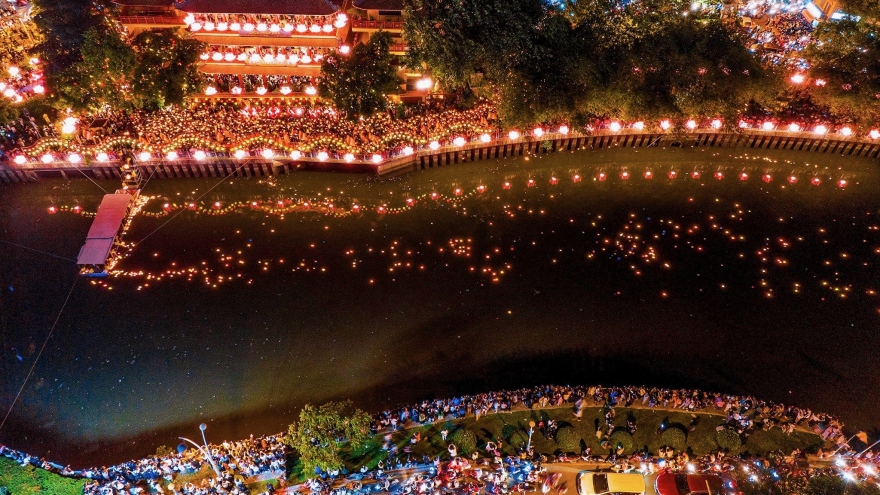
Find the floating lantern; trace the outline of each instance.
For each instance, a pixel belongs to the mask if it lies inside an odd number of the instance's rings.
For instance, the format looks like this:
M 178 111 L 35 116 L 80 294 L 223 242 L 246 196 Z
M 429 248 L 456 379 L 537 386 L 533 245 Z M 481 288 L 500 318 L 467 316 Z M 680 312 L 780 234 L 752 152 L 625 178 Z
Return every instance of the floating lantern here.
M 597 177 L 599 181 L 605 181 L 606 179 L 606 175 L 604 172 L 600 172 Z
M 841 188 L 845 188 L 848 184 L 847 180 L 843 179 L 840 179 L 838 182 L 838 187 Z
M 533 179 L 529 179 L 527 182 L 527 187 L 534 187 L 535 185 L 535 181 Z
M 770 183 L 772 180 L 772 176 L 768 174 L 765 174 L 762 178 L 762 180 L 766 183 Z
M 675 170 L 671 170 L 668 174 L 669 179 L 674 179 L 677 177 L 677 173 Z
M 739 177 L 741 181 L 745 181 L 748 180 L 748 176 L 749 177 L 747 173 L 743 172 L 744 173 L 741 173 Z
M 788 181 L 790 184 L 794 184 L 797 183 L 797 179 L 798 180 L 796 176 L 792 175 L 793 176 L 789 176 Z
M 502 186 L 503 189 L 505 190 L 509 190 L 511 187 L 511 183 L 509 182 L 504 182 Z
M 719 171 L 714 174 L 714 175 L 717 180 L 722 180 L 724 176 L 722 172 L 720 171 Z
M 629 173 L 625 171 L 620 174 L 621 179 L 626 180 L 630 179 L 629 178 Z
M 691 175 L 693 179 L 699 179 L 701 175 L 702 174 L 698 171 L 693 171 Z
M 557 185 L 558 183 L 558 179 L 555 177 L 551 177 L 550 180 L 550 184 L 553 185 Z
M 817 177 L 813 177 L 811 180 L 811 184 L 817 186 L 821 184 L 821 179 Z
M 580 175 L 576 174 L 572 176 L 572 182 L 576 183 L 581 182 L 582 179 Z
M 644 177 L 646 179 L 652 179 L 653 177 L 653 173 L 649 170 L 645 172 Z

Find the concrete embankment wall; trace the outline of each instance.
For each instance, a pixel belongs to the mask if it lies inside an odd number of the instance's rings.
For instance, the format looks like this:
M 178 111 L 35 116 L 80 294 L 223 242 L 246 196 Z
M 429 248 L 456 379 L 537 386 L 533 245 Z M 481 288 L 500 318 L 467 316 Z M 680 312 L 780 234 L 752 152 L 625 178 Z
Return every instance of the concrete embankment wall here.
M 286 174 L 298 170 L 327 170 L 349 172 L 376 173 L 381 176 L 413 170 L 463 163 L 480 160 L 585 149 L 634 148 L 679 146 L 690 147 L 719 147 L 805 151 L 874 158 L 880 157 L 880 141 L 863 141 L 852 139 L 778 132 L 754 132 L 739 134 L 708 132 L 676 137 L 668 134 L 646 133 L 614 133 L 607 132 L 590 135 L 568 135 L 548 134 L 541 137 L 512 140 L 499 139 L 489 143 L 471 143 L 462 147 L 446 146 L 434 151 L 424 150 L 410 156 L 392 159 L 377 165 L 370 163 L 346 163 L 340 160 L 319 161 L 307 159 L 296 160 L 284 159 L 279 160 L 251 159 L 240 161 L 233 158 L 212 158 L 201 161 L 179 159 L 172 162 L 156 160 L 138 164 L 144 177 L 160 178 L 225 177 L 232 175 L 243 177 L 262 177 Z M 62 162 L 55 162 L 50 164 L 0 165 L 0 182 L 24 182 L 54 177 L 63 178 L 89 177 L 98 180 L 105 179 L 120 180 L 119 163 L 74 164 Z

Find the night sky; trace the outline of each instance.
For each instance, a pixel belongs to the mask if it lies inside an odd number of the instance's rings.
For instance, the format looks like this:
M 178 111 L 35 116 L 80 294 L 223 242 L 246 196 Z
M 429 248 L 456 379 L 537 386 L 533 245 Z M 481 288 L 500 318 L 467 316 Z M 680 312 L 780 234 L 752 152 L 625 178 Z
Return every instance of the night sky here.
M 230 179 L 197 201 L 218 179 L 152 180 L 143 193 L 152 197 L 125 237 L 137 245 L 117 267 L 120 275 L 96 282 L 80 278 L 38 365 L 0 438 L 0 442 L 76 465 L 112 462 L 148 453 L 207 422 L 211 440 L 282 431 L 304 403 L 349 397 L 368 410 L 429 397 L 554 382 L 682 386 L 743 393 L 840 414 L 847 424 L 861 429 L 880 426 L 873 399 L 880 390 L 875 354 L 880 320 L 880 201 L 876 161 L 812 154 L 729 149 L 689 150 L 592 151 L 456 165 L 383 180 L 361 175 L 304 172 L 273 179 Z M 77 275 L 74 263 L 4 243 L 0 247 L 0 313 L 3 377 L 0 406 L 8 408 Z M 0 186 L 0 239 L 74 259 L 92 218 L 64 210 L 77 205 L 93 213 L 103 193 L 89 181 L 44 180 L 36 184 Z

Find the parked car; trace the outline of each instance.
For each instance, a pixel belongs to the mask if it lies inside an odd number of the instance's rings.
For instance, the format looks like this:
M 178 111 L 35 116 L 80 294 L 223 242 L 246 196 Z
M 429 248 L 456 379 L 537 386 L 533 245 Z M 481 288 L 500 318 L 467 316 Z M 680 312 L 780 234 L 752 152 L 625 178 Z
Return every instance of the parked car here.
M 645 495 L 646 489 L 645 479 L 643 475 L 635 473 L 624 473 L 581 471 L 576 475 L 576 483 L 578 495 L 593 495 L 612 494 L 635 495 Z
M 736 490 L 726 489 L 722 478 L 714 474 L 692 474 L 665 472 L 661 472 L 647 476 L 646 480 L 652 494 L 661 495 L 730 495 Z

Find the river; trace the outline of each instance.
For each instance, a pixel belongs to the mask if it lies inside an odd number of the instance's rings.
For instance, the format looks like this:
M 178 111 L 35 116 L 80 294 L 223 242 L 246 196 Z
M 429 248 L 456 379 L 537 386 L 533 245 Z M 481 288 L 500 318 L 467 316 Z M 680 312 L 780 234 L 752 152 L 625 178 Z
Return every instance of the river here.
M 880 173 L 876 161 L 808 153 L 712 148 L 708 149 L 600 150 L 485 161 L 417 171 L 391 179 L 339 173 L 299 172 L 274 178 L 150 180 L 142 193 L 150 198 L 124 238 L 134 244 L 107 279 L 78 278 L 74 262 L 104 189 L 111 191 L 117 183 L 51 180 L 0 187 L 0 314 L 3 379 L 0 400 L 4 415 L 31 367 L 69 291 L 71 296 L 0 437 L 0 442 L 77 466 L 121 461 L 198 434 L 197 423 L 207 422 L 209 440 L 283 431 L 303 404 L 349 397 L 367 411 L 437 396 L 547 383 L 645 384 L 744 393 L 839 414 L 850 427 L 878 427 L 880 315 Z

